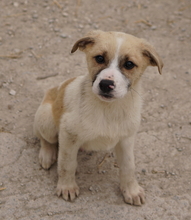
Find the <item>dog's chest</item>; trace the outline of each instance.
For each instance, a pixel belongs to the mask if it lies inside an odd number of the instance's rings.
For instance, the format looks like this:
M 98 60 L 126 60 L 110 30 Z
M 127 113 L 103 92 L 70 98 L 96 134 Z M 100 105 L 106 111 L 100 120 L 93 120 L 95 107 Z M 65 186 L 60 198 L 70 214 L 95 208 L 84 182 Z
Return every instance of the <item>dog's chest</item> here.
M 107 137 L 111 139 L 119 139 L 122 137 L 128 136 L 131 131 L 136 127 L 138 122 L 136 117 L 127 110 L 129 109 L 111 108 L 103 108 L 97 107 L 94 105 L 95 106 L 90 109 L 82 112 L 84 113 L 80 115 L 80 122 L 81 132 L 82 132 L 84 137 L 85 136 L 90 137 L 90 139 L 100 137 Z

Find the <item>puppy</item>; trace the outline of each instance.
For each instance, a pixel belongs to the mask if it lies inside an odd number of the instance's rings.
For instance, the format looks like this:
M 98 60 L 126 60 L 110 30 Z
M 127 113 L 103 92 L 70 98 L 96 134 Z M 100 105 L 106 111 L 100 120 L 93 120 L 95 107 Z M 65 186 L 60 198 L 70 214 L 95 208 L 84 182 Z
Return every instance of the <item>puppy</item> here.
M 75 174 L 77 166 L 77 155 L 80 147 L 86 150 L 108 150 L 114 147 L 118 161 L 120 181 L 120 188 L 126 203 L 137 205 L 145 204 L 145 194 L 143 189 L 139 186 L 135 177 L 135 168 L 133 151 L 136 134 L 140 123 L 141 116 L 141 77 L 148 65 L 157 66 L 160 74 L 162 70 L 163 64 L 160 57 L 152 46 L 143 40 L 128 34 L 117 32 L 105 32 L 96 30 L 91 32 L 86 36 L 75 43 L 71 52 L 73 53 L 78 49 L 82 51 L 86 54 L 88 73 L 84 75 L 66 80 L 57 87 L 49 89 L 35 115 L 34 130 L 35 134 L 40 140 L 41 146 L 39 156 L 40 163 L 44 169 L 49 169 L 56 160 L 58 150 L 58 174 L 57 195 L 62 197 L 66 200 L 74 200 L 79 194 L 79 188 L 75 180 Z M 56 147 L 59 142 L 59 151 Z

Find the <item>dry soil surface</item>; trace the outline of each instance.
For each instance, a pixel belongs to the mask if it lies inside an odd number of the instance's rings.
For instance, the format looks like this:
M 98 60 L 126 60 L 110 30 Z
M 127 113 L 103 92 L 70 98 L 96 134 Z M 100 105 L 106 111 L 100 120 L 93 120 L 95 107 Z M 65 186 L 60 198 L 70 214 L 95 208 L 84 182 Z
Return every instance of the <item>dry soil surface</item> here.
M 0 7 L 0 220 L 31 220 L 98 219 L 108 220 L 112 219 L 149 220 L 191 220 L 191 101 L 191 4 L 190 0 L 134 0 L 130 1 L 124 0 L 80 0 L 0 0 Z M 112 153 L 106 158 L 99 172 L 97 167 L 104 157 L 106 152 L 80 152 L 78 157 L 79 169 L 77 176 L 77 181 L 81 189 L 79 198 L 74 202 L 66 202 L 55 195 L 56 184 L 57 180 L 56 164 L 48 171 L 41 169 L 38 161 L 39 141 L 34 137 L 32 128 L 35 112 L 46 90 L 56 85 L 65 79 L 83 74 L 87 71 L 84 55 L 79 52 L 71 55 L 70 50 L 75 41 L 92 29 L 112 30 L 126 32 L 146 39 L 156 47 L 164 62 L 163 76 L 158 75 L 157 68 L 148 68 L 143 77 L 143 83 L 144 91 L 143 95 L 144 102 L 142 114 L 142 122 L 137 137 L 135 150 L 136 164 L 136 175 L 140 184 L 146 190 L 147 202 L 141 208 L 125 204 L 119 190 L 118 170 Z

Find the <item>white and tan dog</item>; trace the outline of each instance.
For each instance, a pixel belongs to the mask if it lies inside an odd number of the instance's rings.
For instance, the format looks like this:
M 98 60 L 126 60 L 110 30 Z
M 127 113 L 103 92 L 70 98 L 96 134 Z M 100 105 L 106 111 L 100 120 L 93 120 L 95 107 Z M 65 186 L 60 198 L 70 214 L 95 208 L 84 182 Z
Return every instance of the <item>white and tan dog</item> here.
M 136 133 L 140 124 L 141 112 L 141 85 L 140 78 L 148 65 L 157 66 L 160 74 L 163 65 L 161 60 L 154 48 L 145 41 L 128 34 L 117 32 L 92 31 L 85 37 L 77 41 L 72 48 L 72 53 L 79 49 L 86 54 L 88 69 L 88 74 L 67 80 L 57 87 L 50 89 L 46 94 L 42 102 L 35 115 L 34 129 L 35 133 L 40 139 L 41 146 L 39 156 L 40 163 L 44 169 L 48 169 L 57 160 L 57 145 L 59 141 L 58 162 L 58 174 L 57 195 L 62 197 L 66 200 L 74 200 L 79 194 L 79 188 L 75 180 L 75 174 L 77 166 L 77 156 L 79 148 L 90 150 L 105 150 L 115 148 L 116 153 L 120 170 L 120 188 L 126 203 L 137 205 L 142 205 L 145 201 L 145 195 L 144 191 L 138 184 L 134 174 L 135 170 L 133 151 Z

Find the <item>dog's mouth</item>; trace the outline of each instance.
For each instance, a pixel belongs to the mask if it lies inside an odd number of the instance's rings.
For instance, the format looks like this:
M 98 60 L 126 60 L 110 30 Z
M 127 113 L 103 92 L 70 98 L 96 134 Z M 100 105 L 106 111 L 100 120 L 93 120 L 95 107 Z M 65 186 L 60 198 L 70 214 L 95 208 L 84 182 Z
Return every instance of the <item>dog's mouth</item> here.
M 114 96 L 111 94 L 104 93 L 100 93 L 99 96 L 102 100 L 106 101 L 110 101 L 114 99 Z

